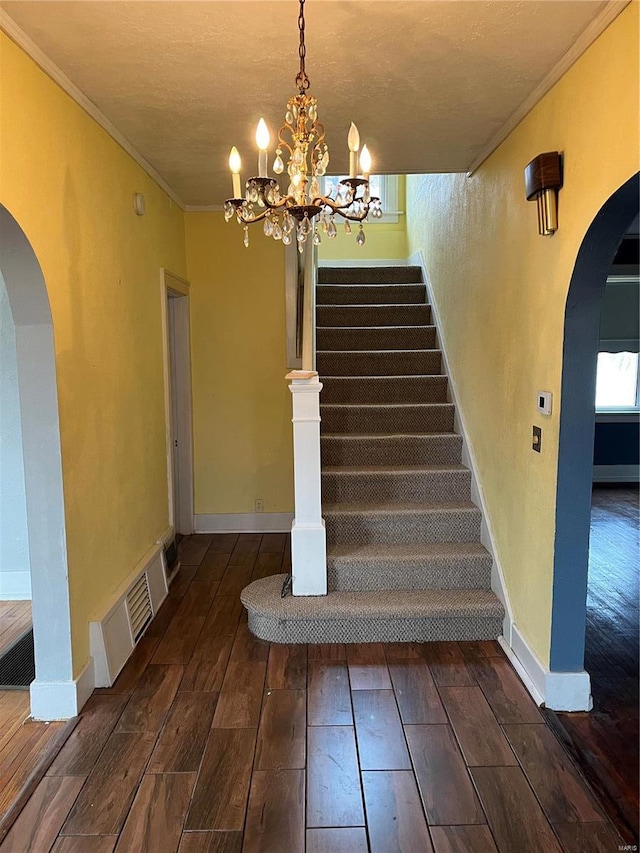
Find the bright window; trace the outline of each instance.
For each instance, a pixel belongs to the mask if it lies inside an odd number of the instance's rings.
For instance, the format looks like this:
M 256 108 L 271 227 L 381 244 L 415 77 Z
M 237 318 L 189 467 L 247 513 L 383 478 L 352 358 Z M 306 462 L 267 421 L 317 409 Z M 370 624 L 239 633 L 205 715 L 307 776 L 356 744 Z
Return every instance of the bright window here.
M 381 219 L 374 219 L 370 217 L 367 221 L 367 225 L 383 222 L 397 222 L 399 213 L 398 206 L 398 179 L 396 175 L 370 175 L 370 192 L 371 196 L 380 198 L 383 215 Z M 335 197 L 339 180 L 339 176 L 327 176 L 322 179 L 321 188 L 325 195 L 330 194 Z
M 598 356 L 596 380 L 596 409 L 633 409 L 638 407 L 638 399 L 639 387 L 638 376 L 639 362 L 638 353 L 624 352 L 611 353 L 607 352 L 600 352 Z

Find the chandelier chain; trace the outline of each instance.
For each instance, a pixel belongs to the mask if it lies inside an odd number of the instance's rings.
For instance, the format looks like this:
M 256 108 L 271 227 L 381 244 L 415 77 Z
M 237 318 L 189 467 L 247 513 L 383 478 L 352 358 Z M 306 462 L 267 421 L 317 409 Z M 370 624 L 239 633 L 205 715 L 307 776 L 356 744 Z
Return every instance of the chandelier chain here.
M 304 6 L 305 0 L 300 0 L 300 8 L 298 20 L 298 24 L 300 35 L 299 50 L 300 66 L 300 70 L 296 77 L 295 82 L 299 89 L 300 94 L 303 94 L 309 89 L 310 81 L 306 73 L 305 66 L 306 49 L 305 40 L 305 29 Z

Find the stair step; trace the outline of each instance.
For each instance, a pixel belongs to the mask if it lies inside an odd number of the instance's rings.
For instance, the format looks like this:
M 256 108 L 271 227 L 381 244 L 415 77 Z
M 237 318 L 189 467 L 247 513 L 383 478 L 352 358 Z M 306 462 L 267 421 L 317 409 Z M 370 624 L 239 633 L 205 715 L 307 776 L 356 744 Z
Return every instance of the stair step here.
M 334 284 L 318 285 L 316 289 L 316 305 L 354 305 L 377 304 L 417 304 L 426 302 L 426 293 L 425 284 Z
M 422 274 L 420 266 L 398 265 L 392 266 L 366 267 L 318 267 L 318 284 L 324 284 L 412 283 L 422 282 Z
M 418 326 L 344 327 L 317 327 L 317 349 L 345 351 L 354 350 L 390 350 L 433 349 L 436 345 L 435 326 L 417 325 Z
M 340 377 L 330 376 L 322 376 L 323 389 L 321 393 L 321 404 L 366 404 L 421 403 L 447 402 L 448 378 L 443 375 L 417 375 L 411 376 Z
M 426 374 L 433 375 L 441 374 L 441 351 L 437 349 L 419 350 L 348 351 L 318 351 L 316 356 L 317 368 L 320 375 L 341 376 L 422 375 Z
M 323 434 L 376 433 L 441 433 L 453 431 L 454 407 L 452 403 L 427 403 L 423 404 L 370 404 L 364 405 L 342 404 L 322 404 L 320 408 L 322 421 L 321 428 Z
M 492 557 L 480 543 L 463 543 L 408 544 L 402 545 L 390 544 L 329 546 L 327 554 L 328 582 L 330 591 L 361 590 L 365 591 L 399 589 L 413 590 L 424 589 L 455 589 L 490 588 Z
M 241 599 L 248 612 L 248 625 L 252 633 L 265 640 L 282 643 L 426 642 L 453 640 L 493 640 L 501 634 L 504 608 L 493 592 L 483 589 L 475 589 L 388 591 L 382 597 L 378 591 L 364 592 L 331 592 L 326 596 L 280 596 L 285 575 L 275 575 L 255 581 L 242 591 Z
M 321 453 L 323 466 L 332 465 L 365 465 L 370 464 L 393 465 L 421 465 L 459 463 L 461 459 L 462 445 L 462 436 L 452 433 L 438 434 L 374 435 L 367 433 L 360 435 L 347 435 L 343 434 L 321 435 Z
M 379 543 L 398 544 L 436 542 L 472 542 L 480 540 L 481 511 L 470 501 L 424 503 L 402 502 L 364 503 L 322 503 L 328 544 L 347 545 L 362 545 Z
M 396 468 L 385 466 L 351 467 L 330 467 L 322 469 L 322 500 L 326 503 L 344 503 L 353 501 L 357 503 L 390 501 L 411 502 L 470 501 L 471 472 L 461 465 L 449 467 L 410 467 Z
M 431 306 L 422 302 L 413 304 L 399 305 L 388 304 L 368 305 L 317 305 L 316 310 L 316 318 L 317 326 L 326 327 L 348 326 L 348 327 L 422 325 L 430 324 L 431 318 Z

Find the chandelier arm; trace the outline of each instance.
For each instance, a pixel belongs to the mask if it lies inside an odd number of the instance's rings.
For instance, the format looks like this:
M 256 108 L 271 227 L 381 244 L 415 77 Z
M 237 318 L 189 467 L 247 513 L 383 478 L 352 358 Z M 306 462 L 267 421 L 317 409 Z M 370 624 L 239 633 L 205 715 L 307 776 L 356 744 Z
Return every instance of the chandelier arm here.
M 278 137 L 278 142 L 280 147 L 286 148 L 290 155 L 294 154 L 293 153 L 293 148 L 286 140 L 283 136 L 283 131 L 289 126 L 285 125 L 279 132 Z
M 238 219 L 241 224 L 250 225 L 254 223 L 262 221 L 266 216 L 269 211 L 267 210 L 253 216 L 251 219 L 245 218 L 242 213 L 238 214 Z
M 312 204 L 321 204 L 327 206 L 334 212 L 342 214 L 341 211 L 347 210 L 350 208 L 354 201 L 359 201 L 366 204 L 368 214 L 370 202 L 362 202 L 363 199 L 355 198 L 351 201 L 341 205 L 338 204 L 329 197 L 320 196 L 312 200 Z
M 334 212 L 338 212 L 341 210 L 346 210 L 351 206 L 352 202 L 346 203 L 342 205 L 339 205 L 333 200 L 329 197 L 319 196 L 314 198 L 311 203 L 318 206 L 326 206 L 330 208 Z
M 346 220 L 357 222 L 363 222 L 367 217 L 369 213 L 368 205 L 367 208 L 362 215 L 353 215 L 346 213 L 339 209 L 336 209 L 335 212 L 340 216 Z

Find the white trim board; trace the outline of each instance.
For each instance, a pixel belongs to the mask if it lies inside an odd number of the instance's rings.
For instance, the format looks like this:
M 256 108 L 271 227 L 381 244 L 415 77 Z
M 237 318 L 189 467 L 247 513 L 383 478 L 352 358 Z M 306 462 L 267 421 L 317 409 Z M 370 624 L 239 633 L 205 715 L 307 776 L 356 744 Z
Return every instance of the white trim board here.
M 91 656 L 84 668 L 76 679 L 60 682 L 41 682 L 36 679 L 30 686 L 31 717 L 36 720 L 44 720 L 49 721 L 70 719 L 77 716 L 93 692 L 95 684 L 94 667 L 94 662 Z
M 196 514 L 194 517 L 196 533 L 221 533 L 238 532 L 249 533 L 270 532 L 287 533 L 291 531 L 294 516 L 292 512 L 284 513 L 245 513 L 223 514 Z
M 481 542 L 490 554 L 492 558 L 491 588 L 504 605 L 505 611 L 503 630 L 505 636 L 510 639 L 513 615 L 501 562 L 495 544 L 495 537 L 486 504 L 484 493 L 477 473 L 478 469 L 476 459 L 468 440 L 465 419 L 456 391 L 456 383 L 449 366 L 446 350 L 441 335 L 441 328 L 439 312 L 433 297 L 433 293 L 422 250 L 418 250 L 409 257 L 408 264 L 421 267 L 429 302 L 431 306 L 433 321 L 436 327 L 436 345 L 442 352 L 443 371 L 448 379 L 448 397 L 455 407 L 454 428 L 463 438 L 462 463 L 471 471 L 471 499 L 482 510 L 481 535 Z
M 551 672 L 541 663 L 515 625 L 513 625 L 511 646 L 507 643 L 504 637 L 499 638 L 500 645 L 536 703 L 556 711 L 589 711 L 592 707 L 592 701 L 589 675 L 586 671 L 574 672 Z
M 625 8 L 632 0 L 609 0 L 602 10 L 590 23 L 546 76 L 519 106 L 470 165 L 467 174 L 470 178 L 534 108 Z
M 33 41 L 4 10 L 0 9 L 0 27 L 36 64 L 45 73 L 95 121 L 106 131 L 109 135 L 158 185 L 184 211 L 184 204 L 175 192 L 156 170 L 102 112 Z
M 640 482 L 640 465 L 631 465 L 595 465 L 593 469 L 593 483 L 636 483 Z

